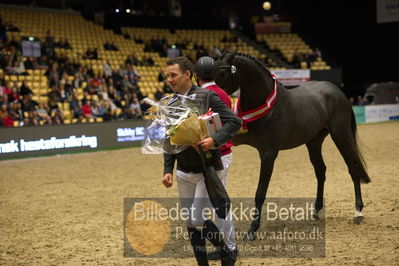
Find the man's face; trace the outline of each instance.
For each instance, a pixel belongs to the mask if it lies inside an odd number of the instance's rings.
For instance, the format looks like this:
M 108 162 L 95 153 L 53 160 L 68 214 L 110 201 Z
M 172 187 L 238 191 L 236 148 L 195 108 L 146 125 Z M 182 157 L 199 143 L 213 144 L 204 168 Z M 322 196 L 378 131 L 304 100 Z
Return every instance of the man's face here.
M 166 67 L 166 75 L 167 81 L 170 86 L 174 92 L 180 94 L 184 94 L 189 88 L 187 84 L 190 84 L 190 73 L 191 72 L 187 70 L 184 74 L 183 72 L 178 64 L 173 64 L 175 65 L 170 65 Z

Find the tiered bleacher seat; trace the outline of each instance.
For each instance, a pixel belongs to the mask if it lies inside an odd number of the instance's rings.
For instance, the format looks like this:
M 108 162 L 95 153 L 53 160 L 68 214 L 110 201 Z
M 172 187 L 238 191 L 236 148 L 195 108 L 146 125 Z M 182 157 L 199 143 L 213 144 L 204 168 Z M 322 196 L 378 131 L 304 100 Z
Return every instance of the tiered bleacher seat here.
M 112 69 L 119 69 L 129 55 L 134 54 L 140 61 L 145 57 L 150 57 L 154 60 L 155 66 L 135 66 L 141 77 L 139 83 L 141 94 L 153 98 L 157 88 L 163 88 L 163 83 L 158 81 L 158 75 L 165 65 L 167 59 L 154 52 L 144 52 L 144 44 L 135 42 L 134 39 L 139 38 L 146 42 L 154 38 L 165 38 L 169 44 L 175 44 L 187 40 L 188 44 L 181 54 L 196 59 L 195 44 L 202 44 L 205 49 L 212 50 L 216 47 L 223 49 L 235 50 L 239 45 L 239 52 L 248 54 L 257 58 L 266 56 L 240 39 L 234 42 L 230 41 L 235 38 L 229 30 L 176 30 L 175 34 L 165 29 L 136 28 L 122 27 L 122 33 L 128 34 L 132 39 L 126 38 L 91 22 L 86 20 L 76 12 L 56 11 L 52 12 L 48 10 L 27 8 L 0 8 L 0 13 L 5 21 L 11 21 L 19 28 L 21 32 L 7 32 L 8 36 L 18 41 L 23 37 L 32 36 L 44 41 L 48 30 L 56 43 L 62 38 L 66 38 L 71 46 L 71 49 L 54 48 L 58 56 L 67 57 L 70 61 L 92 69 L 95 75 L 102 75 L 105 60 L 109 60 Z M 4 75 L 7 81 L 16 82 L 19 87 L 24 79 L 33 92 L 33 99 L 39 102 L 48 102 L 47 94 L 50 90 L 47 78 L 44 74 L 45 70 L 28 70 L 29 75 L 25 76 L 13 75 Z M 59 109 L 63 111 L 66 123 L 73 123 L 78 122 L 73 117 L 69 104 L 60 104 Z M 99 59 L 94 60 L 84 59 L 83 56 L 88 48 L 97 48 Z M 91 96 L 85 95 L 83 90 L 88 84 L 84 81 L 80 88 L 75 89 L 79 99 L 87 98 L 96 100 L 97 95 Z M 103 45 L 107 42 L 112 42 L 117 46 L 118 51 L 105 50 Z M 68 80 L 73 81 L 75 76 L 68 76 Z M 94 122 L 94 120 L 84 120 L 79 122 Z
M 295 53 L 303 53 L 305 54 L 314 53 L 310 46 L 303 41 L 301 37 L 296 33 L 274 33 L 272 34 L 258 34 L 256 38 L 258 42 L 264 41 L 271 50 L 276 50 L 280 51 L 282 55 L 289 63 L 293 63 Z M 325 70 L 330 68 L 322 58 L 317 58 L 315 62 L 312 63 L 311 68 L 313 70 Z M 307 63 L 301 64 L 301 68 L 308 68 Z

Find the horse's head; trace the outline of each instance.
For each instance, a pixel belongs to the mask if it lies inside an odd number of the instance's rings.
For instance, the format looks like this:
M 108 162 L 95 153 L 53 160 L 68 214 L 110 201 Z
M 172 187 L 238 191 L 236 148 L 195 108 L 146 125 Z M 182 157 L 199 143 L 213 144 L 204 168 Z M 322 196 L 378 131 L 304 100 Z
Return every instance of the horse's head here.
M 215 64 L 214 73 L 214 79 L 217 85 L 227 92 L 227 94 L 231 94 L 235 92 L 239 88 L 239 84 L 237 75 L 238 75 L 236 66 L 233 65 L 234 59 L 236 54 L 228 52 L 221 55 Z

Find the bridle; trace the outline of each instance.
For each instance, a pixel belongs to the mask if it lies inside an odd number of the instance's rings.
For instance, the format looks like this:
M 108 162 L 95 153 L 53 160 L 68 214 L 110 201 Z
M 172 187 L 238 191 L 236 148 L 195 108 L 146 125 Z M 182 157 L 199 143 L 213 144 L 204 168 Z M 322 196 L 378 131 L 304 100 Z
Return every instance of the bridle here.
M 270 74 L 273 81 L 274 87 L 272 92 L 266 97 L 266 102 L 259 106 L 246 111 L 242 111 L 240 107 L 240 99 L 239 97 L 233 108 L 234 113 L 242 120 L 242 128 L 244 129 L 248 128 L 246 124 L 255 121 L 269 113 L 276 100 L 277 92 L 277 82 L 273 74 Z M 236 75 L 238 79 L 236 66 L 233 64 L 234 58 L 236 54 L 234 52 L 231 65 L 226 65 L 228 64 L 217 66 L 216 69 L 231 69 L 229 74 L 231 78 L 232 86 L 234 89 L 234 78 Z M 226 78 L 222 88 L 226 85 L 229 78 Z M 218 61 L 223 58 L 224 55 L 218 59 Z
M 231 65 L 226 65 L 228 64 L 217 66 L 216 67 L 216 71 L 218 69 L 229 69 L 229 77 L 225 79 L 224 84 L 221 86 L 219 87 L 224 88 L 227 83 L 229 79 L 230 76 L 231 78 L 232 89 L 233 87 L 234 89 L 234 77 L 237 77 L 238 80 L 239 76 L 237 74 L 237 68 L 233 63 L 235 55 L 235 53 L 234 53 Z M 227 54 L 225 53 L 216 61 L 216 66 L 219 60 L 220 60 Z M 238 84 L 240 84 L 239 81 Z

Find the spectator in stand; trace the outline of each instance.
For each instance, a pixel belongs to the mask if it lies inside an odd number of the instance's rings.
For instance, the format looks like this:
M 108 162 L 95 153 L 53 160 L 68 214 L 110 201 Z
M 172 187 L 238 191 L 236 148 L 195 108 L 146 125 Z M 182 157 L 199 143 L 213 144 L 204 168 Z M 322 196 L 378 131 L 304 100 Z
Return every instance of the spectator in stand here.
M 367 105 L 367 100 L 362 97 L 363 96 L 358 96 L 357 99 L 356 105 L 360 105 L 359 106 L 363 105 Z
M 166 78 L 166 76 L 162 68 L 161 66 L 158 74 L 158 82 L 165 82 Z
M 32 99 L 32 95 L 30 94 L 23 96 L 22 105 L 22 110 L 25 112 L 29 112 L 35 110 L 38 105 L 38 103 Z
M 20 31 L 19 28 L 14 25 L 13 22 L 9 21 L 8 21 L 6 22 L 5 23 L 5 27 L 6 31 L 14 32 L 18 32 Z
M 137 118 L 137 119 L 142 117 L 141 106 L 139 102 L 137 97 L 134 97 L 132 101 L 132 102 L 129 107 L 130 113 L 132 117 L 133 118 Z
M 122 86 L 123 90 L 127 90 L 132 89 L 134 88 L 133 84 L 132 84 L 130 79 L 129 78 L 128 74 L 127 74 L 123 76 Z
M 96 76 L 96 77 L 91 78 L 88 84 L 88 85 L 85 89 L 85 91 L 89 93 L 91 95 L 97 95 L 100 91 L 101 93 L 100 87 L 102 79 L 100 77 Z
M 13 122 L 13 120 L 10 116 L 7 109 L 7 105 L 6 104 L 2 104 L 0 108 L 0 126 L 9 127 L 13 127 L 14 120 Z
M 16 87 L 15 85 L 10 88 L 10 93 L 8 95 L 8 103 L 12 104 L 11 103 L 20 101 L 20 95 L 19 97 L 17 86 Z
M 271 58 L 267 58 L 266 60 L 265 58 L 265 63 L 266 67 L 278 67 L 278 66 Z
M 51 111 L 58 108 L 58 102 L 60 101 L 60 97 L 55 84 L 51 87 L 51 91 L 47 94 L 48 98 L 48 104 L 49 106 Z
M 1 102 L 5 103 L 9 102 L 8 101 L 8 95 L 10 94 L 11 82 L 9 81 L 7 82 L 3 81 L 1 86 L 0 87 L 0 94 Z M 1 103 L 0 104 L 1 106 Z
M 125 64 L 128 64 L 137 65 L 135 66 L 140 65 L 140 61 L 138 59 L 135 55 L 134 53 L 133 53 L 129 55 L 125 61 Z
M 162 87 L 164 93 L 174 93 L 173 91 L 166 81 L 165 81 L 163 85 L 163 89 Z
M 78 98 L 78 93 L 76 91 L 72 91 L 71 97 L 69 102 L 70 104 L 70 109 L 73 110 L 77 107 L 78 107 L 79 97 Z
M 38 107 L 36 110 L 38 116 L 39 122 L 42 121 L 44 122 L 42 123 L 50 124 L 52 123 L 51 118 L 49 114 L 49 109 L 47 105 L 48 104 L 42 103 L 44 102 L 39 102 Z
M 18 102 L 14 102 L 16 103 L 10 103 L 9 106 L 9 114 L 13 121 L 18 121 L 19 126 L 23 120 L 23 113 L 21 109 L 21 104 Z
M 46 72 L 45 75 L 47 75 L 49 81 L 49 85 L 50 87 L 55 86 L 57 85 L 60 78 L 60 77 L 58 69 L 58 63 L 52 63 L 49 68 Z
M 57 109 L 53 111 L 52 112 L 52 123 L 55 124 L 62 124 L 64 121 L 64 115 L 62 111 L 58 109 Z
M 139 81 L 140 81 L 141 77 L 139 73 L 134 67 L 133 65 L 129 64 L 127 64 L 127 73 L 129 77 L 129 79 L 132 84 L 132 85 L 136 86 Z
M 106 112 L 104 113 L 102 117 L 104 121 L 109 121 L 113 119 L 113 111 L 110 105 L 105 105 L 104 107 L 106 108 Z
M 99 115 L 99 105 L 98 101 L 91 100 L 90 102 L 91 110 L 93 117 L 98 117 Z
M 314 52 L 316 56 L 316 58 L 322 58 L 322 54 L 319 48 L 320 47 L 316 47 Z
M 7 46 L 11 47 L 11 46 L 18 50 L 22 49 L 21 48 L 20 42 L 17 41 L 13 35 L 10 40 L 8 40 Z
M 111 64 L 109 60 L 106 60 L 104 63 L 103 68 L 104 72 L 104 76 L 107 78 L 111 77 L 112 75 L 112 69 Z
M 18 59 L 16 62 L 15 60 L 14 69 L 17 75 L 29 75 L 26 71 L 24 63 L 20 60 Z
M 34 57 L 30 56 L 29 57 L 28 56 L 24 62 L 23 62 L 25 69 L 27 69 L 31 70 L 35 69 L 36 62 L 35 61 Z
M 12 59 L 10 59 L 6 66 L 5 71 L 8 75 L 18 75 L 19 73 L 18 74 L 17 69 L 18 67 L 19 69 L 18 70 L 22 70 L 19 68 L 19 62 L 18 61 L 12 62 Z
M 118 47 L 113 43 L 115 42 L 109 42 L 107 41 L 104 45 L 104 49 L 107 50 L 113 51 L 117 51 L 119 50 Z
M 23 79 L 21 87 L 19 89 L 19 94 L 22 96 L 28 95 L 29 94 L 33 95 L 33 93 L 31 89 L 29 88 L 27 83 L 25 79 L 24 81 Z
M 107 94 L 109 99 L 112 101 L 115 99 L 117 94 L 118 94 L 116 90 L 115 90 L 113 86 L 109 86 L 108 88 L 108 92 Z
M 69 43 L 67 38 L 60 38 L 56 45 L 57 47 L 65 49 L 71 49 L 71 45 Z
M 117 108 L 123 109 L 123 107 L 121 97 L 119 94 L 116 94 L 115 99 L 114 98 L 113 102 Z
M 146 52 L 154 52 L 154 50 L 151 45 L 151 42 L 148 40 L 146 40 L 144 44 L 144 45 L 143 51 Z
M 47 69 L 48 67 L 48 61 L 46 56 L 42 54 L 38 59 L 36 59 L 37 64 L 37 68 L 40 69 Z
M 103 106 L 99 101 L 94 101 L 94 99 L 91 103 L 91 107 L 93 116 L 96 117 L 102 117 L 106 111 L 106 110 Z
M 119 69 L 118 72 L 118 73 L 121 78 L 122 79 L 126 74 L 127 76 L 128 72 L 127 68 L 128 64 L 122 65 L 124 64 L 121 64 Z
M 305 59 L 302 53 L 300 53 L 298 49 L 296 50 L 295 51 L 293 57 L 293 64 L 294 64 L 296 68 L 301 68 L 301 63 L 305 61 Z
M 105 102 L 108 102 L 109 101 L 108 92 L 108 85 L 104 85 L 106 86 L 102 86 L 101 89 L 101 93 L 99 95 L 101 100 Z
M 83 57 L 83 59 L 98 59 L 98 57 L 97 48 L 88 48 L 85 53 Z
M 69 95 L 72 95 L 73 89 L 72 81 L 71 80 L 67 80 L 64 86 L 64 87 L 66 91 Z
M 144 43 L 142 39 L 139 37 L 135 37 L 134 39 L 135 43 L 139 44 L 143 44 Z
M 85 100 L 83 104 L 82 111 L 83 117 L 88 119 L 93 118 L 94 118 L 91 108 L 90 101 L 86 100 L 86 102 Z
M 45 40 L 44 46 L 45 54 L 48 56 L 46 57 L 53 58 L 54 56 L 54 50 L 55 46 L 54 37 L 51 35 L 50 30 L 47 30 Z
M 6 94 L 0 94 L 0 106 L 4 104 L 7 104 L 8 101 L 7 96 Z
M 157 88 L 157 90 L 154 95 L 155 99 L 158 101 L 165 96 L 164 95 L 162 88 Z
M 65 90 L 65 86 L 60 81 L 58 89 L 59 101 L 63 103 L 68 101 L 69 100 L 69 96 L 70 96 L 68 92 Z
M 83 117 L 83 105 L 81 100 L 76 100 L 76 104 L 72 105 L 72 101 L 71 104 L 71 109 L 73 114 L 73 118 L 78 119 L 80 122 Z
M 2 18 L 0 14 L 0 46 L 2 46 L 6 43 L 7 39 L 6 28 Z
M 154 66 L 155 64 L 154 59 L 153 61 L 152 57 L 148 56 L 144 56 L 141 62 L 141 65 L 144 66 Z
M 108 79 L 108 86 L 117 87 L 119 87 L 120 88 L 122 80 L 123 80 L 123 76 L 120 75 L 118 70 L 114 69 L 113 70 L 111 79 Z
M 22 107 L 22 101 L 20 101 L 15 104 L 16 111 L 20 121 L 23 121 L 24 115 L 24 113 Z
M 31 112 L 26 112 L 29 114 L 26 116 L 24 116 L 22 124 L 24 126 L 31 126 L 38 125 L 38 121 L 35 118 L 33 113 Z

